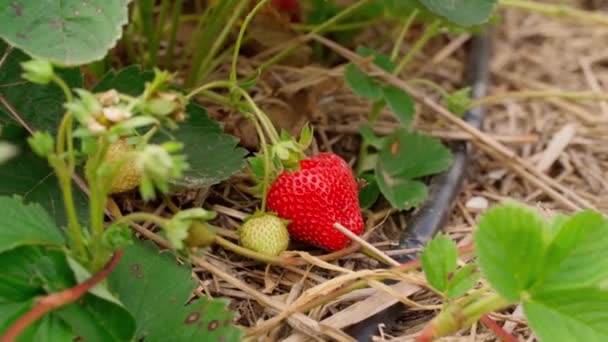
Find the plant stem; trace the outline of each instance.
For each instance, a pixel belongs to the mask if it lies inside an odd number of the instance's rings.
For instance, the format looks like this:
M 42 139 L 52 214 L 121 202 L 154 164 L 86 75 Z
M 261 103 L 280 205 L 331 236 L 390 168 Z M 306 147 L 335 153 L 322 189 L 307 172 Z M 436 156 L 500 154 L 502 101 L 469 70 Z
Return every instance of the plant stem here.
M 154 0 L 141 0 L 139 10 L 140 18 L 143 24 L 143 29 L 147 39 L 148 47 L 149 65 L 156 65 L 156 59 L 158 47 L 158 43 L 155 38 L 155 34 L 153 26 L 153 14 Z
M 209 16 L 210 20 L 203 34 L 203 37 L 200 42 L 197 50 L 192 58 L 193 60 L 186 82 L 188 88 L 200 82 L 205 78 L 208 72 L 208 68 L 207 64 L 210 63 L 219 49 L 225 42 L 226 38 L 248 2 L 247 1 L 227 0 L 222 0 L 217 6 L 217 13 L 213 13 Z
M 269 136 L 272 144 L 277 144 L 280 140 L 278 133 L 268 118 L 257 106 L 251 97 L 246 91 L 230 82 L 226 81 L 214 81 L 196 88 L 187 94 L 186 98 L 189 100 L 194 96 L 200 93 L 204 93 L 213 88 L 225 88 L 239 92 L 243 96 L 264 129 Z
M 302 42 L 307 40 L 314 35 L 323 33 L 340 21 L 346 18 L 362 7 L 367 4 L 371 0 L 360 0 L 351 6 L 344 9 L 340 12 L 320 25 L 317 26 L 306 35 L 290 44 L 284 49 L 265 62 L 260 66 L 260 70 L 263 71 L 269 67 L 279 62 L 291 54 L 297 47 Z
M 403 58 L 399 64 L 394 71 L 393 74 L 396 75 L 400 74 L 405 67 L 411 60 L 426 44 L 437 32 L 440 24 L 440 20 L 435 20 L 431 25 L 426 28 L 422 36 L 418 39 L 414 45 Z
M 418 84 L 427 86 L 438 92 L 444 98 L 449 96 L 449 93 L 439 85 L 436 83 L 428 79 L 411 79 L 407 80 L 407 83 L 414 85 L 414 84 Z
M 158 52 L 161 40 L 163 35 L 166 18 L 170 8 L 171 0 L 162 0 L 159 15 L 158 21 L 156 23 L 155 39 L 156 45 L 156 49 L 157 50 L 153 51 L 154 55 L 154 60 L 156 61 L 158 57 Z
M 244 34 L 249 24 L 257 12 L 266 4 L 268 0 L 260 0 L 250 13 L 248 13 L 242 25 L 238 35 L 234 50 L 230 76 L 230 82 L 236 85 L 237 83 L 237 65 L 238 57 Z
M 487 313 L 502 309 L 512 304 L 496 293 L 494 293 L 472 302 L 468 305 L 463 307 L 456 303 L 448 307 L 432 320 L 418 339 L 418 341 L 430 341 L 428 337 L 442 337 L 453 333 L 478 321 L 481 317 Z
M 582 10 L 568 6 L 562 5 L 556 5 L 539 3 L 534 1 L 518 0 L 500 0 L 499 3 L 500 6 L 526 10 L 552 16 L 576 19 L 577 22 L 598 24 L 604 26 L 608 25 L 608 16 L 598 13 Z
M 170 70 L 173 65 L 173 57 L 174 49 L 176 41 L 177 32 L 179 25 L 179 18 L 182 10 L 183 0 L 176 0 L 174 4 L 171 20 L 171 27 L 169 35 L 169 41 L 166 54 L 165 65 Z
M 418 14 L 419 10 L 415 8 L 407 19 L 397 39 L 397 41 L 392 50 L 390 57 L 391 61 L 395 62 L 398 56 L 401 49 L 402 44 L 413 22 Z
M 500 103 L 508 100 L 525 99 L 559 98 L 573 100 L 590 100 L 601 101 L 608 100 L 608 94 L 602 93 L 585 91 L 575 92 L 551 91 L 530 91 L 512 92 L 501 94 L 486 96 L 470 102 L 465 108 L 468 109 L 479 106 Z
M 21 333 L 47 313 L 54 310 L 76 301 L 84 295 L 93 287 L 107 277 L 119 263 L 123 255 L 123 251 L 116 251 L 112 257 L 104 267 L 97 273 L 87 280 L 73 287 L 64 290 L 60 292 L 50 294 L 37 300 L 33 308 L 27 312 L 11 325 L 0 339 L 1 342 L 11 342 L 17 339 Z
M 337 24 L 325 29 L 325 32 L 338 32 L 355 30 L 356 29 L 369 27 L 384 20 L 381 16 L 380 18 L 376 18 L 358 22 L 349 23 L 341 24 Z M 320 25 L 298 24 L 297 23 L 290 26 L 297 31 L 313 31 Z
M 117 220 L 114 224 L 118 224 L 130 222 L 145 221 L 151 222 L 159 226 L 164 229 L 168 229 L 168 224 L 170 220 L 156 215 L 151 213 L 145 212 L 135 212 L 124 216 Z

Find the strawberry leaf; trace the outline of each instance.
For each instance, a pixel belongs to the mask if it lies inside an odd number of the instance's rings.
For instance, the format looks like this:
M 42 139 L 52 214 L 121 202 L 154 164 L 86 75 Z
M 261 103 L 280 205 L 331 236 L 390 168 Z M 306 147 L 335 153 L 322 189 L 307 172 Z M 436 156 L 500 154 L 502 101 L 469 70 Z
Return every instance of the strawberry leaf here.
M 599 286 L 608 280 L 608 223 L 599 213 L 587 210 L 577 213 L 564 222 L 555 236 L 548 249 L 546 259 L 546 265 L 543 270 L 540 287 L 544 290 L 567 287 L 582 286 Z
M 608 290 L 595 287 L 573 287 L 545 291 L 534 294 L 531 299 L 524 301 L 524 311 L 531 327 L 540 340 L 545 341 L 565 342 L 574 341 L 608 341 L 608 333 Z M 583 268 L 589 265 L 579 265 Z
M 356 65 L 351 63 L 346 67 L 345 72 L 345 80 L 350 89 L 357 95 L 363 98 L 371 100 L 380 100 L 382 97 L 382 88 L 380 84 L 376 83 L 376 81 L 365 73 Z
M 453 299 L 458 297 L 462 295 L 471 289 L 475 284 L 480 277 L 480 274 L 476 272 L 476 264 L 468 264 L 455 271 L 452 278 L 449 281 L 447 288 L 447 297 Z
M 138 323 L 136 334 L 137 339 L 144 338 L 148 342 L 173 340 L 178 341 L 192 341 L 196 340 L 215 341 L 221 340 L 228 341 L 239 341 L 242 333 L 230 323 L 234 315 L 226 309 L 227 303 L 221 299 L 210 300 L 202 298 L 188 303 L 192 290 L 198 285 L 192 278 L 190 268 L 178 266 L 174 258 L 167 252 L 160 252 L 152 244 L 139 241 L 125 249 L 122 261 L 109 278 L 111 288 L 115 290 L 122 301 L 135 317 Z
M 38 85 L 24 80 L 21 76 L 23 71 L 20 64 L 30 58 L 16 48 L 7 54 L 7 45 L 0 40 L 0 56 L 5 56 L 4 62 L 0 67 L 0 94 L 19 116 L 21 120 L 16 119 L 4 105 L 0 104 L 0 124 L 2 128 L 0 140 L 9 142 L 17 149 L 18 157 L 11 159 L 0 165 L 0 194 L 17 194 L 24 197 L 26 201 L 39 203 L 54 218 L 57 225 L 62 226 L 67 223 L 61 192 L 53 170 L 49 167 L 47 161 L 34 154 L 26 140 L 30 134 L 21 126 L 21 122 L 25 122 L 35 130 L 48 132 L 52 134 L 56 132 L 64 112 L 63 105 L 65 98 L 60 88 L 54 84 L 44 85 Z M 87 224 L 89 219 L 87 196 L 74 183 L 73 192 L 78 217 L 83 224 Z M 61 69 L 56 71 L 71 88 L 81 87 L 83 82 L 82 77 L 77 69 Z
M 101 92 L 113 89 L 119 92 L 132 96 L 139 96 L 144 91 L 146 82 L 151 82 L 155 76 L 154 72 L 150 70 L 143 70 L 137 65 L 132 65 L 118 71 L 114 70 L 108 71 L 97 83 L 92 90 L 94 92 Z
M 360 189 L 359 193 L 359 197 L 360 207 L 363 209 L 367 209 L 371 207 L 377 200 L 380 194 L 380 190 L 374 174 L 370 172 L 366 172 L 359 177 L 364 180 L 365 180 L 366 184 Z
M 186 121 L 181 122 L 177 130 L 170 133 L 176 140 L 184 144 L 184 150 L 190 168 L 184 171 L 185 178 L 172 182 L 176 185 L 188 188 L 205 188 L 216 184 L 228 178 L 245 166 L 244 156 L 248 153 L 245 149 L 236 146 L 239 141 L 236 137 L 223 133 L 222 128 L 218 122 L 210 119 L 203 107 L 192 103 L 187 106 L 186 111 L 188 117 Z M 161 139 L 162 135 L 158 135 L 153 140 Z
M 538 213 L 531 209 L 518 204 L 511 203 L 488 210 L 481 219 L 474 235 L 475 248 L 479 266 L 491 285 L 507 300 L 516 301 L 535 284 L 545 265 L 546 250 L 549 243 L 550 234 L 546 223 Z
M 497 0 L 452 0 L 448 1 L 442 0 L 419 0 L 428 10 L 437 15 L 446 19 L 455 24 L 466 26 L 480 25 L 488 21 L 491 16 Z
M 58 249 L 54 249 L 29 246 L 23 246 L 0 254 L 0 264 L 4 266 L 0 278 L 0 333 L 4 332 L 10 325 L 33 306 L 36 297 L 61 291 L 76 285 L 78 278 L 69 266 L 66 256 Z M 44 316 L 42 321 L 31 326 L 24 332 L 23 339 L 28 336 L 39 336 L 47 333 L 46 338 L 56 341 L 72 341 L 76 335 L 87 341 L 120 341 L 131 340 L 135 329 L 135 323 L 132 316 L 126 311 L 122 305 L 105 290 L 105 294 L 99 295 L 103 288 L 99 284 L 97 289 L 88 293 L 78 301 L 59 308 Z
M 374 64 L 380 68 L 390 73 L 392 73 L 396 66 L 390 58 L 390 57 L 378 51 L 368 47 L 363 46 L 359 46 L 356 50 L 357 54 L 362 57 L 374 56 Z
M 382 163 L 378 162 L 376 168 L 376 175 L 379 188 L 385 197 L 394 208 L 401 210 L 407 210 L 419 206 L 428 197 L 428 190 L 425 184 L 418 181 L 414 181 L 403 178 L 399 178 L 391 177 L 383 168 Z
M 383 171 L 396 178 L 414 179 L 420 177 L 430 175 L 444 171 L 449 168 L 452 161 L 452 156 L 450 151 L 438 140 L 420 133 L 401 128 L 392 133 L 385 138 L 383 147 L 380 153 L 379 158 L 381 162 Z
M 401 89 L 391 86 L 383 88 L 383 94 L 387 104 L 399 120 L 403 126 L 409 126 L 414 117 L 415 111 L 415 105 L 413 100 L 410 95 L 404 92 Z
M 0 37 L 4 39 L 11 44 L 22 49 L 30 55 L 43 59 L 47 59 L 63 65 L 75 65 L 88 63 L 101 59 L 120 37 L 122 33 L 122 26 L 128 22 L 128 6 L 129 0 L 120 0 L 109 2 L 102 0 L 52 0 L 43 2 L 37 1 L 19 1 L 15 2 L 3 1 L 0 12 Z
M 12 197 L 0 196 L 0 207 L 3 211 L 3 215 L 0 215 L 0 250 L 1 252 L 24 245 L 60 245 L 64 243 L 64 238 L 52 219 L 44 209 L 39 204 L 32 204 L 26 205 L 19 197 Z
M 448 286 L 448 276 L 457 268 L 457 249 L 455 243 L 447 236 L 439 234 L 430 241 L 425 247 L 422 252 L 421 257 L 422 268 L 429 283 L 438 291 L 443 292 L 447 290 Z

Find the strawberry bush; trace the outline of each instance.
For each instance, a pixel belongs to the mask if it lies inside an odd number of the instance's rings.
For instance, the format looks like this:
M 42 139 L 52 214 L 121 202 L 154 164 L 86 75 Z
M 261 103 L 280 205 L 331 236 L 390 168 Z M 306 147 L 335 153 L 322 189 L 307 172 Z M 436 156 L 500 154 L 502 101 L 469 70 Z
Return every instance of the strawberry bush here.
M 332 1 L 207 1 L 203 9 L 183 1 L 122 0 L 0 1 L 0 192 L 0 267 L 0 335 L 3 341 L 135 341 L 240 341 L 250 332 L 236 322 L 229 300 L 198 294 L 191 267 L 216 247 L 264 265 L 303 266 L 309 261 L 295 250 L 293 242 L 323 251 L 327 261 L 357 251 L 366 228 L 364 213 L 386 202 L 393 211 L 415 211 L 429 198 L 429 179 L 451 168 L 453 153 L 446 143 L 415 128 L 420 100 L 394 81 L 433 37 L 452 32 L 480 32 L 493 23 L 497 0 L 445 1 L 426 0 L 392 1 L 359 0 L 344 6 Z M 437 235 L 423 250 L 418 261 L 388 271 L 424 273 L 425 285 L 443 298 L 444 306 L 417 338 L 422 341 L 449 335 L 493 312 L 521 303 L 531 327 L 542 341 L 606 340 L 607 281 L 608 222 L 600 213 L 589 210 L 548 218 L 518 203 L 506 203 L 488 210 L 474 234 L 474 247 L 462 252 L 446 235 Z M 400 37 L 389 54 L 373 46 L 358 45 L 347 51 L 356 57 L 344 61 L 343 80 L 351 92 L 372 105 L 358 133 L 360 143 L 354 166 L 343 156 L 330 151 L 312 152 L 315 125 L 307 124 L 295 135 L 278 129 L 255 97 L 260 76 L 305 45 L 311 47 L 317 60 L 338 58 L 314 36 L 347 44 L 360 29 L 382 20 L 396 24 Z M 209 190 L 237 176 L 247 180 L 242 190 L 257 205 L 243 219 L 237 232 L 226 233 L 212 204 L 184 207 L 174 204 L 172 194 Z M 281 24 L 307 33 L 291 41 L 248 73 L 241 70 L 249 29 L 256 16 L 265 11 L 278 16 Z M 251 122 L 260 145 L 250 150 L 204 107 L 201 98 L 220 105 Z M 440 95 L 444 107 L 459 118 L 474 104 L 468 87 L 448 91 L 428 79 L 412 79 L 409 83 L 430 87 Z M 377 116 L 387 108 L 399 124 L 389 134 L 377 134 Z M 199 26 L 190 39 L 179 41 L 178 28 L 194 12 Z M 161 203 L 172 211 L 168 216 L 149 210 L 131 210 L 130 200 L 151 205 Z M 406 54 L 401 55 L 403 38 L 416 26 L 422 28 Z M 476 262 L 457 267 L 458 253 L 472 252 L 477 256 Z M 229 64 L 229 77 L 219 79 L 210 76 Z M 373 250 L 363 246 L 366 255 L 379 259 Z

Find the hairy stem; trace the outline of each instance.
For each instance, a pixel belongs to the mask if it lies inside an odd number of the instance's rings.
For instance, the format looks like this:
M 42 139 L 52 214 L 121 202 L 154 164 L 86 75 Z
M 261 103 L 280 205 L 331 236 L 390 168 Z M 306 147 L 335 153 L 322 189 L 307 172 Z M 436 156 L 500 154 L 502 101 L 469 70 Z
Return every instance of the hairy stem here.
M 123 251 L 116 251 L 112 257 L 104 267 L 100 271 L 84 282 L 77 285 L 57 293 L 50 294 L 37 300 L 33 308 L 18 319 L 4 334 L 0 339 L 1 342 L 11 342 L 17 339 L 21 333 L 47 313 L 66 305 L 74 302 L 87 293 L 90 289 L 108 276 L 119 263 L 123 255 Z
M 431 25 L 427 27 L 421 37 L 416 41 L 414 45 L 402 59 L 392 74 L 396 75 L 400 74 L 403 70 L 413 58 L 426 44 L 437 32 L 440 24 L 440 20 L 435 20 Z
M 419 12 L 419 11 L 416 7 L 407 19 L 401 30 L 397 39 L 396 43 L 393 48 L 390 57 L 391 61 L 395 62 L 398 56 L 402 46 L 402 44 L 411 26 Z
M 233 57 L 230 76 L 230 82 L 236 85 L 237 81 L 237 65 L 238 57 L 244 34 L 249 24 L 257 12 L 266 4 L 268 0 L 263 0 L 258 2 L 258 3 L 253 9 L 246 17 L 243 23 L 239 32 L 233 53 Z

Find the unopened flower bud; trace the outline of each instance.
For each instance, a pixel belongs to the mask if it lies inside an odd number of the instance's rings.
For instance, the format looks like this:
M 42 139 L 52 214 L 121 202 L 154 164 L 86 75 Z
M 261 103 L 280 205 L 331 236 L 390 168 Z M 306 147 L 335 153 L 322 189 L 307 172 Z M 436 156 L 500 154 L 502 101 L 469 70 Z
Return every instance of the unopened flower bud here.
M 120 99 L 118 92 L 114 89 L 112 89 L 105 92 L 100 93 L 96 95 L 98 99 L 102 106 L 106 106 L 107 107 L 112 106 L 118 103 Z
M 25 71 L 22 77 L 31 82 L 39 84 L 48 84 L 52 80 L 54 73 L 53 67 L 51 63 L 45 60 L 34 59 L 20 64 Z
M 103 114 L 109 121 L 116 122 L 120 122 L 128 119 L 131 117 L 131 113 L 127 110 L 123 108 L 115 107 L 106 107 L 102 109 Z

